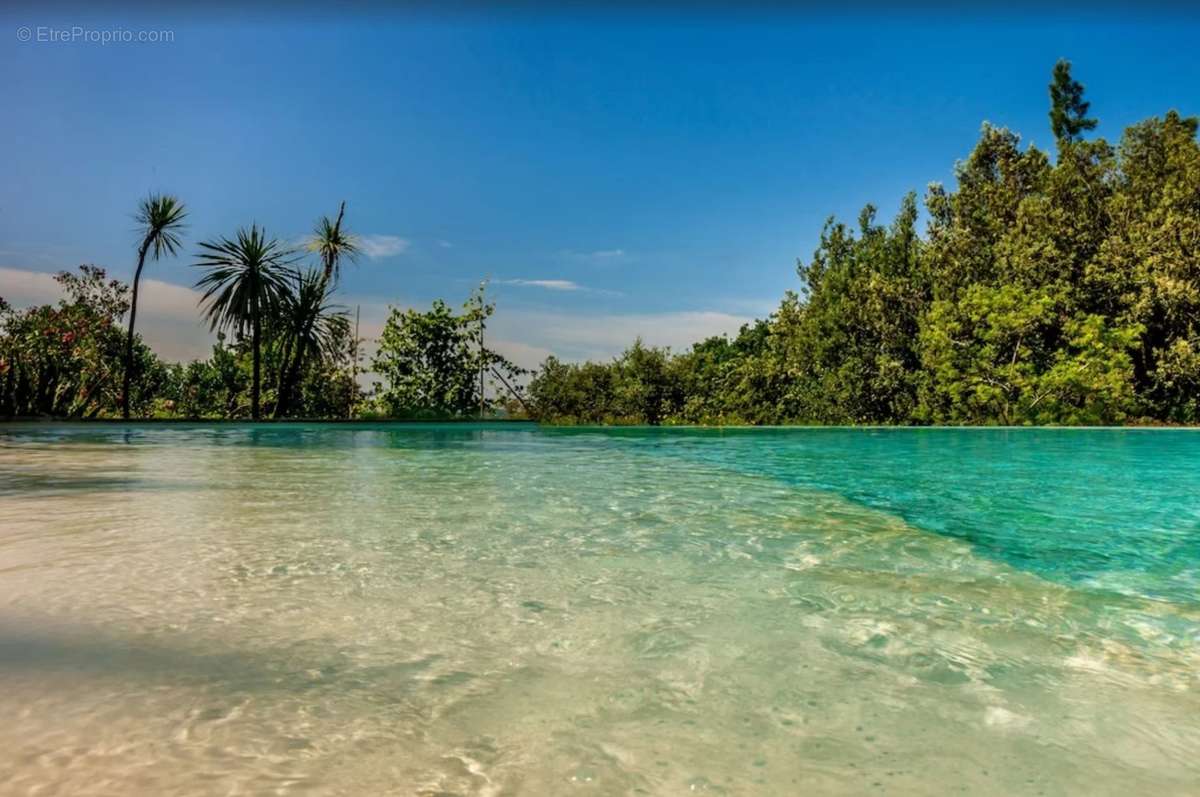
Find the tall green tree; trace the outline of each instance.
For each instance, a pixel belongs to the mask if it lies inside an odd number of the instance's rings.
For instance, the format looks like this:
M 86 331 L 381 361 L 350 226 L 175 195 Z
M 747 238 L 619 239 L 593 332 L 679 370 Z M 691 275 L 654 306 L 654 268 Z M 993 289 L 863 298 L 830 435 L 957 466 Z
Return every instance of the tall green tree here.
M 1130 352 L 1139 329 L 1104 313 L 1098 292 L 1085 289 L 1085 277 L 1109 233 L 1111 196 L 1116 161 L 1107 142 L 1059 139 L 1060 157 L 1054 165 L 1035 147 L 1021 149 L 1017 137 L 986 127 L 977 147 L 959 171 L 958 189 L 930 191 L 929 264 L 934 299 L 921 320 L 918 347 L 921 359 L 918 419 L 938 423 L 1119 423 L 1135 410 Z M 1068 131 L 1071 137 L 1082 127 L 1071 124 Z
M 288 281 L 295 258 L 294 253 L 277 239 L 267 237 L 266 231 L 253 224 L 249 229 L 240 228 L 233 239 L 224 237 L 201 243 L 195 266 L 206 270 L 206 274 L 197 281 L 196 287 L 203 290 L 201 305 L 213 331 L 231 329 L 240 335 L 250 332 L 252 352 L 251 415 L 254 420 L 261 419 L 261 358 L 264 325 L 278 312 L 288 290 Z
M 1119 147 L 1116 167 L 1110 177 L 1115 189 L 1107 204 L 1109 228 L 1095 256 L 1088 262 L 1082 286 L 1100 311 L 1118 323 L 1142 328 L 1133 354 L 1136 389 L 1148 416 L 1183 423 L 1200 422 L 1200 143 L 1196 142 L 1200 120 L 1171 111 L 1162 117 L 1150 119 L 1127 128 Z
M 439 299 L 428 312 L 391 310 L 370 367 L 387 381 L 376 385 L 377 399 L 387 413 L 394 416 L 471 417 L 487 402 L 481 392 L 480 373 L 492 374 L 496 395 L 515 389 L 519 379 L 525 372 L 498 353 L 481 346 L 480 332 L 486 319 L 494 313 L 494 305 L 485 302 L 480 291 L 470 297 L 459 314 Z
M 793 328 L 788 367 L 792 380 L 789 405 L 804 421 L 828 423 L 901 423 L 910 421 L 916 404 L 916 373 L 920 362 L 915 342 L 919 321 L 930 294 L 921 265 L 922 247 L 916 232 L 917 208 L 915 196 L 910 193 L 902 202 L 899 214 L 890 228 L 876 223 L 874 206 L 867 206 L 860 215 L 858 235 L 830 220 L 811 263 L 798 268 L 806 289 L 801 317 Z
M 1073 142 L 1079 139 L 1083 132 L 1094 129 L 1097 125 L 1097 119 L 1086 117 L 1091 104 L 1083 99 L 1084 86 L 1071 77 L 1071 63 L 1065 59 L 1060 59 L 1053 68 L 1052 81 L 1049 86 L 1051 108 L 1049 113 L 1052 131 L 1059 142 Z
M 148 253 L 156 262 L 164 255 L 176 255 L 180 245 L 179 233 L 184 229 L 184 220 L 187 214 L 184 205 L 175 197 L 168 195 L 151 195 L 141 202 L 135 217 L 139 226 L 141 241 L 137 253 L 137 264 L 132 285 L 127 334 L 125 344 L 124 367 L 121 406 L 124 420 L 130 419 L 130 398 L 134 367 L 134 339 L 140 280 Z

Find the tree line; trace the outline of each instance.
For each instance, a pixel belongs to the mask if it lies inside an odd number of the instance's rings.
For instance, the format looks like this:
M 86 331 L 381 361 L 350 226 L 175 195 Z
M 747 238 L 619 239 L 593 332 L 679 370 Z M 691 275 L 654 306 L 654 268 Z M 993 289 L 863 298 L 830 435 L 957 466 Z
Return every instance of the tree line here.
M 1128 127 L 1117 144 L 1083 137 L 1097 125 L 1067 62 L 1061 60 L 1052 70 L 1050 119 L 1056 156 L 1022 143 L 1015 133 L 985 124 L 973 152 L 956 166 L 956 188 L 932 184 L 923 199 L 929 222 L 919 235 L 917 198 L 909 193 L 891 224 L 879 223 L 874 206 L 866 206 L 854 227 L 829 219 L 811 260 L 798 263 L 799 291 L 788 293 L 771 317 L 746 326 L 732 339 L 713 337 L 680 354 L 636 344 L 613 362 L 572 364 L 549 360 L 529 386 L 533 402 L 547 419 L 565 423 L 1102 424 L 1137 422 L 1200 423 L 1200 154 L 1196 120 L 1172 112 Z
M 59 304 L 16 310 L 0 299 L 0 412 L 7 416 L 43 416 L 72 418 L 170 416 L 263 418 L 264 381 L 269 385 L 271 417 L 344 414 L 357 399 L 357 391 L 342 373 L 351 331 L 345 311 L 330 302 L 342 262 L 357 257 L 358 245 L 342 228 L 344 204 L 335 222 L 324 216 L 306 245 L 320 265 L 300 268 L 301 253 L 273 238 L 255 224 L 232 235 L 199 243 L 194 265 L 204 272 L 195 285 L 202 293 L 199 308 L 218 338 L 210 359 L 172 365 L 155 356 L 135 331 L 139 291 L 145 263 L 180 254 L 187 212 L 182 202 L 170 195 L 153 195 L 141 202 L 135 215 L 140 232 L 132 287 L 108 278 L 104 268 L 81 266 L 78 274 L 62 272 L 56 278 L 66 294 Z
M 153 195 L 141 202 L 135 215 L 140 229 L 132 287 L 109 277 L 104 269 L 90 265 L 55 276 L 65 295 L 58 303 L 17 310 L 0 298 L 0 416 L 74 418 L 346 418 L 359 417 L 450 418 L 508 410 L 531 415 L 520 394 L 525 371 L 482 344 L 487 319 L 495 311 L 479 291 L 458 314 L 439 300 L 429 312 L 392 310 L 369 366 L 387 381 L 368 393 L 357 384 L 364 357 L 346 310 L 334 298 L 343 265 L 356 260 L 361 251 L 357 238 L 346 229 L 344 201 L 335 217 L 322 216 L 302 248 L 294 249 L 255 224 L 198 244 L 193 265 L 202 271 L 195 287 L 200 291 L 199 310 L 218 338 L 208 359 L 169 364 L 155 355 L 136 331 L 138 293 L 145 264 L 179 254 L 187 212 L 182 202 L 170 195 Z
M 177 198 L 152 195 L 138 209 L 140 235 L 132 288 L 91 266 L 58 277 L 66 295 L 59 304 L 17 310 L 0 301 L 0 416 L 289 418 L 526 416 L 553 423 L 1086 424 L 1143 422 L 1200 423 L 1200 157 L 1196 120 L 1171 112 L 1128 127 L 1117 144 L 1085 136 L 1097 126 L 1068 62 L 1057 63 L 1050 86 L 1053 157 L 1004 129 L 985 124 L 973 152 L 957 165 L 954 189 L 932 183 L 924 196 L 925 231 L 915 193 L 905 197 L 895 218 L 885 225 L 868 205 L 853 226 L 829 219 L 812 258 L 797 264 L 799 284 L 769 317 L 744 326 L 737 335 L 712 337 L 680 353 L 636 343 L 609 362 L 565 363 L 551 356 L 531 375 L 483 345 L 487 320 L 495 309 L 477 292 L 459 312 L 439 300 L 427 311 L 392 309 L 369 363 L 335 294 L 342 267 L 360 254 L 357 239 L 345 228 L 345 209 L 319 220 L 303 251 L 294 250 L 255 225 L 198 245 L 200 309 L 218 338 L 209 359 L 174 365 L 157 358 L 136 333 L 137 293 L 145 264 L 179 254 L 187 210 Z M 363 392 L 356 377 L 365 366 L 381 380 Z

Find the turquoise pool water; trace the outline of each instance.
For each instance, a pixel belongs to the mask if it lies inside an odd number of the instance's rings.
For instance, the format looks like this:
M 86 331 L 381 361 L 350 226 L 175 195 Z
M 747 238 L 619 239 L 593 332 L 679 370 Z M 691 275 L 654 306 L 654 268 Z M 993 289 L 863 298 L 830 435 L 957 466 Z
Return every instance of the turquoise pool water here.
M 754 430 L 544 429 L 530 426 L 146 425 L 8 425 L 0 433 L 0 710 L 15 721 L 0 724 L 0 794 L 827 794 L 1195 794 L 1200 777 L 1200 433 L 1178 430 L 758 429 Z

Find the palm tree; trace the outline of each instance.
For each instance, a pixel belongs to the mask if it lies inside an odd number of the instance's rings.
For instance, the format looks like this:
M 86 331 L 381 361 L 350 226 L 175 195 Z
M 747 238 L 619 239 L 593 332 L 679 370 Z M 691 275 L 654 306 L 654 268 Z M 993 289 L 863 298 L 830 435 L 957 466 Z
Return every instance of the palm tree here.
M 125 421 L 130 418 L 131 387 L 134 362 L 134 337 L 140 279 L 148 253 L 156 262 L 165 254 L 173 256 L 177 254 L 180 244 L 179 234 L 185 227 L 186 207 L 176 198 L 169 195 L 151 195 L 142 201 L 135 216 L 142 238 L 138 251 L 137 265 L 132 285 L 130 312 L 124 358 L 122 401 L 122 414 Z
M 307 244 L 308 250 L 317 253 L 322 264 L 325 282 L 336 281 L 340 274 L 340 267 L 343 259 L 353 262 L 359 255 L 361 251 L 357 238 L 342 228 L 346 202 L 342 201 L 336 220 L 332 222 L 328 216 L 323 216 L 316 224 L 312 235 Z
M 204 289 L 201 305 L 213 331 L 232 328 L 240 335 L 250 330 L 253 359 L 251 413 L 254 420 L 260 420 L 262 324 L 277 312 L 289 287 L 290 266 L 296 261 L 292 252 L 276 239 L 267 239 L 266 231 L 253 224 L 250 229 L 240 228 L 233 240 L 223 237 L 211 242 L 202 242 L 195 266 L 206 269 L 207 273 L 196 284 L 197 289 Z
M 283 346 L 274 418 L 283 417 L 289 409 L 292 396 L 297 386 L 304 365 L 312 361 L 322 363 L 337 359 L 341 355 L 340 348 L 349 332 L 348 318 L 344 310 L 329 301 L 333 292 L 331 284 L 321 271 L 311 269 L 295 276 L 294 290 L 287 291 L 280 308 L 279 331 L 282 335 Z

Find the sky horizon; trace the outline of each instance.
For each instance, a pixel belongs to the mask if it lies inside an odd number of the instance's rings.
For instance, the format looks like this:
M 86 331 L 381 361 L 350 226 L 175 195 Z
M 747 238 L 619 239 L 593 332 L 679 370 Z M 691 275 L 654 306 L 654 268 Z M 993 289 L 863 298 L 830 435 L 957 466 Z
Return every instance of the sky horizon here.
M 570 360 L 612 357 L 638 337 L 676 349 L 768 314 L 798 281 L 794 261 L 810 257 L 827 216 L 852 223 L 868 202 L 888 221 L 906 192 L 953 181 L 953 163 L 969 154 L 984 121 L 1008 127 L 1042 148 L 1050 148 L 1047 85 L 1055 60 L 1069 58 L 1100 123 L 1095 133 L 1116 142 L 1125 126 L 1172 109 L 1200 114 L 1200 63 L 1191 55 L 1197 18 L 1165 8 L 1155 21 L 1107 7 L 1077 18 L 1021 12 L 964 16 L 939 13 L 828 15 L 803 6 L 754 12 L 690 14 L 666 4 L 656 12 L 449 14 L 363 10 L 349 15 L 209 12 L 193 6 L 165 14 L 135 6 L 56 12 L 21 5 L 4 10 L 0 64 L 9 78 L 0 90 L 11 121 L 0 133 L 11 163 L 0 189 L 0 295 L 17 306 L 55 300 L 54 272 L 93 262 L 124 281 L 132 277 L 136 243 L 132 215 L 139 199 L 156 190 L 178 195 L 190 209 L 183 256 L 147 265 L 138 329 L 169 360 L 207 356 L 212 339 L 195 308 L 195 245 L 254 222 L 285 241 L 298 241 L 341 201 L 367 255 L 346 270 L 339 301 L 363 307 L 363 335 L 376 335 L 389 306 L 426 308 L 436 297 L 458 306 L 485 277 L 498 308 L 491 331 L 500 350 L 528 368 L 551 353 Z M 51 41 L 69 31 L 170 31 L 170 42 Z

